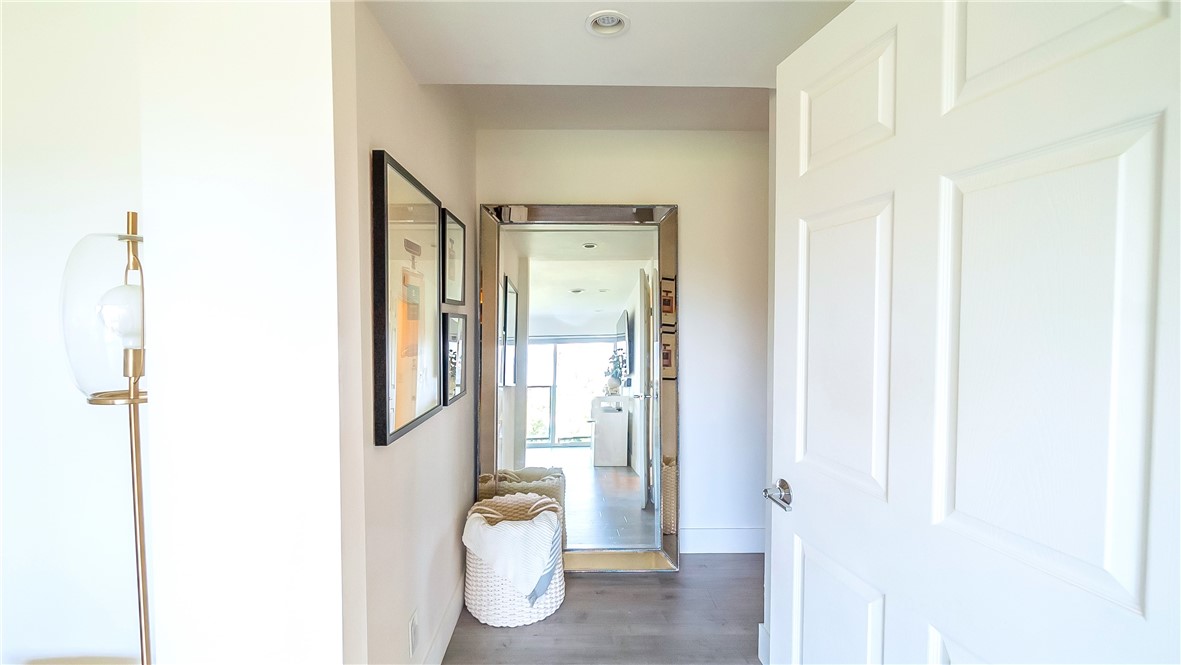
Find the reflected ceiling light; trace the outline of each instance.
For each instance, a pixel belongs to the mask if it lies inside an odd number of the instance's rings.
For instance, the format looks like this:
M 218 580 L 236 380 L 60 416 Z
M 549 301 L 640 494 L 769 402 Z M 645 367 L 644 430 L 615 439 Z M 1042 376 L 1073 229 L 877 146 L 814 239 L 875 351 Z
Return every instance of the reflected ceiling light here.
M 605 288 L 599 290 L 600 293 L 605 293 L 609 292 L 609 289 Z
M 586 242 L 581 246 L 585 249 L 594 249 L 598 247 L 598 244 L 593 242 Z
M 584 289 L 580 288 L 574 288 L 569 290 L 573 294 L 580 294 L 584 292 Z
M 601 10 L 588 15 L 586 22 L 586 28 L 592 35 L 607 37 L 620 35 L 626 32 L 630 25 L 630 21 L 626 15 L 614 10 Z

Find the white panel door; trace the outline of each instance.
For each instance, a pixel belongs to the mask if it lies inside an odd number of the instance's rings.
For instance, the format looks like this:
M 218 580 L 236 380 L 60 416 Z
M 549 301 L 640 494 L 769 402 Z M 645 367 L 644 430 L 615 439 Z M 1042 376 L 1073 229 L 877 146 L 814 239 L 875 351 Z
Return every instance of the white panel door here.
M 772 457 L 770 484 L 783 477 L 794 489 L 793 512 L 768 505 L 771 540 L 768 591 L 772 662 L 1176 662 L 1181 659 L 1178 327 L 1179 6 L 1163 2 L 856 2 L 778 67 Z

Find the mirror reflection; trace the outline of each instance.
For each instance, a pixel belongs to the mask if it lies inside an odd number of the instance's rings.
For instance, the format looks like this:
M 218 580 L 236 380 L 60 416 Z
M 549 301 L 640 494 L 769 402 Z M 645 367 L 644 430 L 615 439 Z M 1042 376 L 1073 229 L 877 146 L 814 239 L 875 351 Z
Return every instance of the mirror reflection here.
M 496 457 L 501 483 L 519 483 L 533 491 L 549 482 L 555 492 L 564 491 L 567 549 L 643 550 L 660 548 L 661 530 L 654 474 L 660 474 L 658 436 L 659 416 L 654 407 L 654 378 L 659 377 L 659 344 L 652 319 L 660 283 L 656 227 L 594 226 L 576 228 L 506 227 L 501 231 L 499 261 L 504 283 L 515 285 L 499 308 L 504 324 L 504 380 L 498 398 L 498 448 Z

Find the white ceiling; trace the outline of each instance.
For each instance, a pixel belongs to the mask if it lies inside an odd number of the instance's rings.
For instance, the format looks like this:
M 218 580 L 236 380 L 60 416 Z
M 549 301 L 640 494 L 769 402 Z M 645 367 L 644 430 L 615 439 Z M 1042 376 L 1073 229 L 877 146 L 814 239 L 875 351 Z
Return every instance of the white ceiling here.
M 575 261 L 590 262 L 632 260 L 646 261 L 656 258 L 657 231 L 652 227 L 619 226 L 615 227 L 596 225 L 579 228 L 575 225 L 564 225 L 561 230 L 533 230 L 510 226 L 503 228 L 502 241 L 513 244 L 521 257 L 545 261 Z M 590 249 L 582 247 L 587 243 L 597 244 L 596 248 Z
M 628 307 L 639 276 L 639 271 L 648 266 L 646 261 L 615 261 L 581 262 L 530 260 L 529 307 L 530 334 L 610 334 L 614 332 L 621 312 Z M 583 293 L 573 294 L 571 289 L 583 289 Z
M 593 228 L 543 231 L 508 229 L 502 234 L 502 242 L 513 244 L 520 256 L 529 259 L 529 317 L 531 334 L 612 334 L 620 314 L 628 305 L 640 273 L 656 256 L 656 232 L 654 228 L 610 227 L 597 226 Z M 587 242 L 598 244 L 594 249 L 585 249 L 582 245 Z M 583 289 L 582 293 L 572 293 L 571 289 Z
M 547 1 L 503 2 L 398 1 L 370 3 L 371 9 L 417 80 L 422 84 L 632 86 L 774 88 L 775 66 L 848 5 L 843 1 L 798 2 L 781 0 L 760 2 L 607 2 Z M 609 39 L 592 35 L 584 28 L 587 15 L 602 9 L 616 9 L 631 18 L 627 33 Z

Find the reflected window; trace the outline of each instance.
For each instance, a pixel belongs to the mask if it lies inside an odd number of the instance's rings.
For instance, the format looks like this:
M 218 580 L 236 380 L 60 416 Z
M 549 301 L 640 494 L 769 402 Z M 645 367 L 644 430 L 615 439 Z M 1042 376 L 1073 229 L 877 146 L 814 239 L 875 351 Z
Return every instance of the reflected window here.
M 529 386 L 527 395 L 526 424 L 526 443 L 528 447 L 547 446 L 552 445 L 553 420 L 552 399 L 552 386 Z

